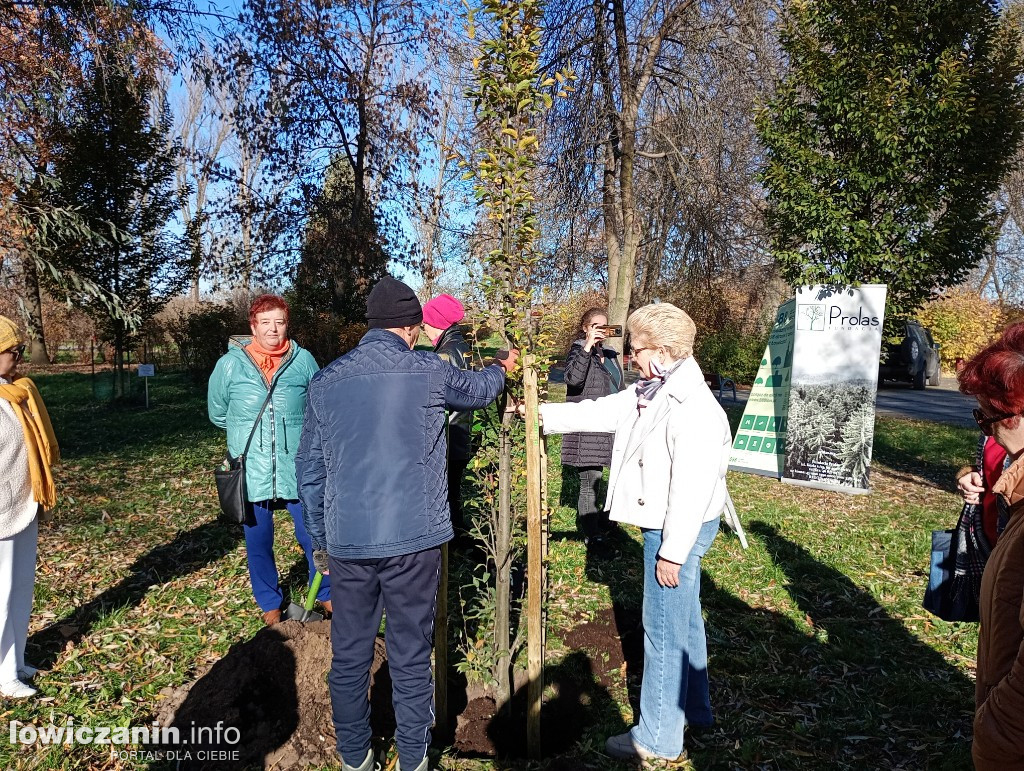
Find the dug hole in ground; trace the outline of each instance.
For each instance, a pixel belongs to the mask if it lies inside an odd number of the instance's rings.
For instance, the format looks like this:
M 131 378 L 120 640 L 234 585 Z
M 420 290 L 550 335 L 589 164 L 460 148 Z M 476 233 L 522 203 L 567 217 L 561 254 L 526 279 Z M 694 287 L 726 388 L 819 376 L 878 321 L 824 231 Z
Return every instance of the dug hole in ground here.
M 339 765 L 327 681 L 331 663 L 330 621 L 303 623 L 289 620 L 261 630 L 252 639 L 234 645 L 222 659 L 203 669 L 192 683 L 164 690 L 154 719 L 162 726 L 177 728 L 182 738 L 195 737 L 197 727 L 236 727 L 238 743 L 215 742 L 210 730 L 201 736 L 204 740 L 176 750 L 188 749 L 191 758 L 177 762 L 178 769 L 223 769 L 229 767 L 279 769 Z M 564 640 L 570 649 L 580 649 L 547 673 L 548 694 L 542 709 L 543 750 L 550 770 L 581 768 L 580 760 L 564 755 L 613 702 L 608 690 L 619 677 L 638 684 L 643 651 L 639 616 L 615 619 L 609 609 L 571 631 Z M 515 768 L 514 758 L 525 756 L 525 683 L 518 683 L 509 717 L 498 716 L 495 701 L 480 688 L 467 688 L 464 677 L 453 672 L 448 682 L 455 736 L 436 731 L 434 745 L 448 747 L 464 757 L 502 757 L 514 762 L 501 764 L 503 768 Z M 370 678 L 371 721 L 375 746 L 390 746 L 396 729 L 384 638 L 377 638 Z M 238 751 L 226 763 L 215 751 Z M 629 631 L 621 641 L 616 628 L 625 621 Z

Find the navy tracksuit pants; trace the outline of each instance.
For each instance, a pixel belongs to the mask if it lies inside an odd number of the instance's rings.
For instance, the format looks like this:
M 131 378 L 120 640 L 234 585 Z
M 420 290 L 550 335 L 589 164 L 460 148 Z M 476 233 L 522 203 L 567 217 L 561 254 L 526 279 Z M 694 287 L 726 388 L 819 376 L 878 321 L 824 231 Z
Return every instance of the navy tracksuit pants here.
M 426 754 L 434 718 L 431 661 L 441 553 L 440 547 L 412 554 L 378 559 L 342 560 L 330 557 L 330 583 L 334 606 L 331 630 L 333 656 L 329 682 L 338 750 L 346 764 L 357 767 L 364 760 L 370 747 L 369 673 L 373 658 L 374 644 L 382 615 L 386 611 L 385 643 L 393 686 L 393 701 L 397 726 L 395 739 L 402 769 L 415 769 Z

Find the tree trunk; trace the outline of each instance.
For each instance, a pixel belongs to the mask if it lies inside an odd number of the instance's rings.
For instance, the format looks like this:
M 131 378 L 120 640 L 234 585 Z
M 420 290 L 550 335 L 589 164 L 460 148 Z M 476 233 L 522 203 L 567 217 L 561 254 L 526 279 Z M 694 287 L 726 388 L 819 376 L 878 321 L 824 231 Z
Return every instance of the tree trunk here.
M 48 365 L 52 363 L 46 346 L 42 313 L 41 293 L 39 285 L 38 274 L 35 262 L 31 257 L 24 257 L 23 265 L 24 295 L 23 293 L 26 335 L 29 345 L 30 355 L 33 365 Z
M 451 101 L 456 94 L 447 92 L 439 121 L 441 133 L 436 142 L 437 161 L 437 172 L 434 182 L 433 193 L 428 210 L 427 218 L 423 225 L 423 257 L 422 270 L 424 294 L 428 298 L 433 298 L 435 291 L 435 284 L 441 272 L 435 260 L 435 253 L 439 251 L 440 230 L 439 225 L 442 214 L 445 174 L 449 164 L 447 157 L 449 152 L 446 148 L 449 142 L 448 128 L 451 109 Z
M 634 164 L 637 158 L 637 129 L 641 102 L 653 76 L 655 62 L 663 42 L 693 2 L 685 0 L 672 4 L 659 23 L 656 33 L 636 44 L 642 51 L 631 61 L 633 46 L 629 41 L 630 25 L 623 0 L 594 1 L 592 5 L 596 31 L 594 62 L 604 101 L 603 110 L 609 133 L 603 154 L 602 207 L 608 263 L 609 324 L 624 324 L 629 312 L 636 275 L 636 263 L 642 236 L 635 198 Z M 608 338 L 607 344 L 621 352 L 624 338 Z M 613 98 L 617 89 L 619 94 L 618 102 Z M 611 21 L 610 35 L 606 24 Z
M 611 142 L 605 147 L 602 185 L 604 237 L 608 268 L 609 324 L 624 324 L 625 317 L 618 318 L 612 309 L 612 302 L 619 294 L 620 269 L 622 258 L 622 247 L 617 226 L 619 218 L 616 203 L 615 189 L 618 174 L 616 154 Z M 610 338 L 605 342 L 609 347 L 622 346 L 622 338 Z
M 609 285 L 608 320 L 612 325 L 624 325 L 628 316 L 635 280 L 637 255 L 641 238 L 641 230 L 636 211 L 634 190 L 633 167 L 635 156 L 635 120 L 623 115 L 619 158 L 616 179 L 609 181 L 606 174 L 606 183 L 612 187 L 606 192 L 605 225 L 606 232 L 621 223 L 621 240 L 606 237 L 606 244 L 609 248 L 618 247 L 608 255 Z M 624 337 L 608 338 L 607 344 L 622 353 Z M 615 215 L 611 222 L 607 218 L 610 209 Z
M 200 276 L 202 265 L 202 239 L 201 230 L 193 223 L 189 234 L 190 248 L 190 295 L 193 302 L 198 304 L 200 297 Z
M 125 386 L 125 354 L 127 345 L 125 325 L 122 320 L 115 320 L 114 325 L 113 384 L 113 399 L 123 398 L 127 393 Z
M 505 710 L 510 710 L 512 694 L 510 645 L 511 641 L 511 578 L 512 518 L 511 505 L 512 471 L 511 445 L 512 413 L 503 413 L 501 425 L 499 453 L 499 506 L 495 547 L 496 569 L 495 647 L 497 652 L 495 663 L 494 678 L 497 684 L 496 692 L 497 703 Z
M 258 167 L 251 155 L 248 140 L 240 141 L 240 151 L 239 178 L 237 202 L 240 212 L 240 229 L 242 257 L 238 272 L 240 284 L 246 290 L 251 289 L 253 268 L 252 249 L 252 234 L 253 212 L 250 189 L 250 184 L 255 175 L 254 167 Z

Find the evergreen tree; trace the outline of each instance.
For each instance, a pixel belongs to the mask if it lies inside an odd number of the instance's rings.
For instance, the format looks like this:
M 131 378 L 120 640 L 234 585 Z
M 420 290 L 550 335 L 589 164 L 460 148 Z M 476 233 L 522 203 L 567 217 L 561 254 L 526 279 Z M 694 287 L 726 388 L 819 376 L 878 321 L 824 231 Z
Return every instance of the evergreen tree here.
M 295 282 L 289 300 L 292 306 L 293 328 L 298 341 L 310 350 L 321 364 L 333 360 L 354 342 L 353 337 L 359 334 L 351 325 L 365 325 L 365 304 L 369 289 L 387 273 L 389 254 L 386 239 L 373 212 L 358 204 L 352 167 L 346 155 L 335 156 L 326 172 L 323 187 L 315 196 L 308 208 L 308 215 Z
M 54 259 L 119 298 L 125 310 L 141 323 L 152 317 L 169 297 L 184 287 L 186 255 L 180 238 L 172 235 L 166 227 L 179 202 L 173 183 L 177 147 L 170 142 L 170 117 L 162 98 L 156 118 L 151 116 L 157 86 L 153 78 L 98 64 L 92 69 L 89 86 L 83 91 L 78 119 L 66 132 L 55 167 L 61 196 L 96 229 L 112 234 L 106 242 L 64 243 Z M 106 305 L 94 301 L 89 307 L 115 348 L 116 394 L 122 391 L 122 356 L 131 339 L 124 317 L 112 313 Z
M 1024 112 L 1019 55 L 1014 34 L 1000 24 L 995 2 L 988 0 L 866 0 L 788 0 L 781 42 L 791 69 L 758 120 L 758 131 L 767 151 L 762 180 L 768 192 L 767 216 L 774 253 L 783 277 L 795 284 L 878 282 L 887 284 L 891 319 L 917 308 L 935 288 L 957 283 L 982 256 L 993 237 L 991 201 L 1020 141 Z
M 372 286 L 386 274 L 389 257 L 374 213 L 358 203 L 355 194 L 355 179 L 351 164 L 343 154 L 335 157 L 326 172 L 323 188 L 313 201 L 303 243 L 296 288 L 307 303 L 330 309 L 343 322 L 362 322 L 365 318 L 365 300 Z

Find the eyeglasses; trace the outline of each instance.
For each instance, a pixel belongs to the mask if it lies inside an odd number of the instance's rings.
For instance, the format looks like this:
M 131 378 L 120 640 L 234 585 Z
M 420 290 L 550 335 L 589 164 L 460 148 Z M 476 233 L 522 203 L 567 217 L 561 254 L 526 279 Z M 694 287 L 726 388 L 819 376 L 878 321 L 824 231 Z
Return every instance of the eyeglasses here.
M 26 347 L 24 344 L 20 344 L 13 347 L 1 353 L 10 353 L 14 357 L 15 361 L 20 361 L 24 354 Z
M 1015 416 L 1015 413 L 1003 413 L 993 416 L 988 416 L 979 408 L 972 409 L 972 414 L 982 432 L 987 436 L 991 436 L 993 425 L 1001 421 Z
M 635 357 L 639 353 L 646 350 L 653 350 L 653 347 L 644 347 L 636 348 L 631 345 L 630 347 L 631 355 Z

